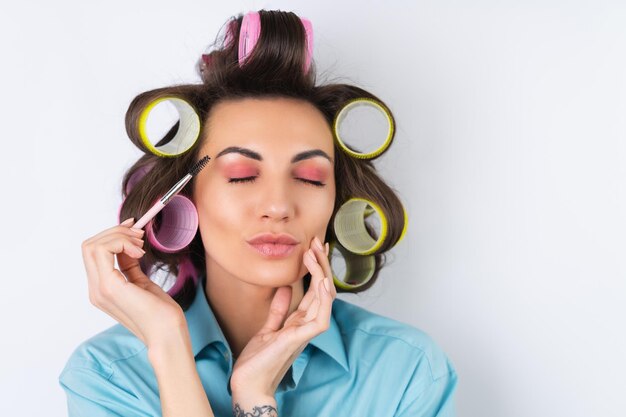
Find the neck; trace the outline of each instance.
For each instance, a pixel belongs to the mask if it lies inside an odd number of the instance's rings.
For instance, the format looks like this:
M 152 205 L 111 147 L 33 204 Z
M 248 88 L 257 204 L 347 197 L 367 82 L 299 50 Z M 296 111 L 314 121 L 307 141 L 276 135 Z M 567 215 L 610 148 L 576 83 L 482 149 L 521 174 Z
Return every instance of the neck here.
M 231 275 L 207 259 L 206 278 L 206 285 L 204 289 L 207 299 L 226 338 L 234 357 L 238 357 L 250 340 L 262 327 L 267 319 L 272 299 L 278 288 L 248 283 Z M 296 310 L 303 297 L 303 279 L 298 279 L 292 285 L 292 297 L 287 317 Z

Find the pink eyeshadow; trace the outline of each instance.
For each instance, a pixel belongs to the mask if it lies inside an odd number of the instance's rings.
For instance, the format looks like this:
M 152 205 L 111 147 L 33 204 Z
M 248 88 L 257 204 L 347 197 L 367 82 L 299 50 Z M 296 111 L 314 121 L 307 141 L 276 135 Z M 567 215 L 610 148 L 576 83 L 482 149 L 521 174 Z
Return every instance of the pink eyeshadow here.
M 235 166 L 230 166 L 225 169 L 225 174 L 231 177 L 240 177 L 253 176 L 257 175 L 257 170 L 253 168 L 248 166 L 238 165 L 233 165 Z
M 296 171 L 298 176 L 308 179 L 318 181 L 323 180 L 326 176 L 326 170 L 312 167 L 305 168 L 301 168 Z

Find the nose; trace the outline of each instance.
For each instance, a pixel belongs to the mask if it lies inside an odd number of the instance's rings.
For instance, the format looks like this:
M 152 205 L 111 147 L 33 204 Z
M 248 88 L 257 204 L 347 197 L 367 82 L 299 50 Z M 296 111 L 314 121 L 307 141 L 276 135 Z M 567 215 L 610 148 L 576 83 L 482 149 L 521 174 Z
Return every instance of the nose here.
M 276 180 L 277 181 L 270 182 L 262 191 L 260 210 L 261 215 L 264 220 L 277 221 L 284 221 L 293 218 L 295 211 L 295 203 L 289 189 L 289 186 L 285 182 Z

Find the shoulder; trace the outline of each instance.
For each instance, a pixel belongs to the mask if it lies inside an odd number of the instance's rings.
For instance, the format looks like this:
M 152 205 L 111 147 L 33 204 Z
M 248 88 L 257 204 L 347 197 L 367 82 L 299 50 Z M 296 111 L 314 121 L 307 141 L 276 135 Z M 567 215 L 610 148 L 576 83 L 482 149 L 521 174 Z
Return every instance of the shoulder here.
M 140 354 L 145 353 L 146 347 L 136 336 L 122 325 L 118 323 L 85 340 L 78 345 L 70 355 L 62 372 L 78 368 L 91 370 L 109 378 L 114 370 L 114 364 L 119 361 L 132 360 L 136 357 L 141 356 Z
M 358 355 L 362 359 L 380 362 L 384 362 L 389 366 L 389 361 L 379 361 L 383 358 L 394 358 L 393 363 L 401 363 L 403 372 L 412 369 L 421 374 L 424 378 L 433 381 L 455 372 L 447 355 L 429 334 L 411 325 L 367 310 L 359 306 L 337 298 L 333 305 L 333 314 L 343 337 L 348 356 Z
M 145 345 L 131 332 L 119 323 L 81 342 L 71 354 L 58 377 L 58 382 L 66 394 L 69 416 L 122 416 L 145 417 L 149 415 L 160 415 L 159 410 L 158 394 L 152 379 L 147 376 L 149 371 Z

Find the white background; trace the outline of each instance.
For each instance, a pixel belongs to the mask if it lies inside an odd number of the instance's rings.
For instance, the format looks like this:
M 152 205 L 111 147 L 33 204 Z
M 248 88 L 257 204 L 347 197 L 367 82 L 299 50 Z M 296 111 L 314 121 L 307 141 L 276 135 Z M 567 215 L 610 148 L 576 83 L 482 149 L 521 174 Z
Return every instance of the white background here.
M 371 292 L 342 298 L 427 331 L 450 356 L 459 374 L 457 402 L 460 415 L 488 417 L 517 416 L 622 416 L 626 407 L 625 382 L 626 252 L 626 5 L 617 1 L 421 1 L 417 2 L 327 1 L 126 1 L 89 2 L 65 1 L 3 4 L 0 14 L 2 157 L 2 264 L 0 416 L 66 416 L 65 396 L 56 379 L 72 350 L 81 342 L 116 322 L 89 303 L 80 242 L 117 222 L 122 173 L 142 154 L 126 137 L 123 118 L 131 98 L 146 90 L 183 82 L 198 82 L 193 64 L 229 16 L 259 8 L 291 10 L 313 21 L 315 36 L 315 58 L 319 71 L 372 91 L 388 103 L 397 118 L 397 139 L 376 165 L 405 202 L 410 222 L 407 236 L 393 251 L 393 259 Z

